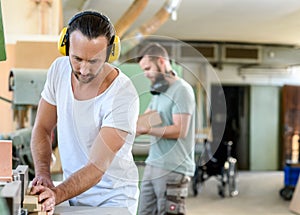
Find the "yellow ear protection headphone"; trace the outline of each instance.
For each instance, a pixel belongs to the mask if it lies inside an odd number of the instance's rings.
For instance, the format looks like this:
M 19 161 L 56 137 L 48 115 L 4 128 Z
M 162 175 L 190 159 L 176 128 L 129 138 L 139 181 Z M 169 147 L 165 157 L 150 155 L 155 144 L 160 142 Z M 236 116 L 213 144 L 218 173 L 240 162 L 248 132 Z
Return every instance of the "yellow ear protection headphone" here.
M 107 57 L 106 61 L 109 62 L 113 62 L 117 60 L 119 58 L 121 49 L 120 40 L 118 36 L 117 35 L 113 35 L 109 43 L 107 50 Z M 58 44 L 58 50 L 62 55 L 67 56 L 69 55 L 68 50 L 69 52 L 69 36 L 68 27 L 64 27 L 61 32 L 59 37 Z M 69 20 L 68 26 L 70 26 L 74 21 L 80 17 L 87 15 L 93 15 L 101 18 L 111 24 L 109 18 L 106 16 L 100 13 L 93 11 L 85 11 L 75 15 L 74 17 Z

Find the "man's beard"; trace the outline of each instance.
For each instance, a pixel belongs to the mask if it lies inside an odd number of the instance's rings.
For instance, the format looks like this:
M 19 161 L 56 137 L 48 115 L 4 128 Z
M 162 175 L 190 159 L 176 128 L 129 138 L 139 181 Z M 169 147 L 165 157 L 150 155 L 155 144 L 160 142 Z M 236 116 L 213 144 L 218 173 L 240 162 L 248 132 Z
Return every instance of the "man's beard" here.
M 73 70 L 72 71 L 72 72 L 76 78 L 80 83 L 85 83 L 83 84 L 90 83 L 94 78 L 95 80 L 95 78 L 98 74 L 98 73 L 94 75 L 95 74 L 89 74 L 82 76 L 80 73 Z
M 104 64 L 103 64 L 100 69 L 96 72 L 96 74 L 89 73 L 86 75 L 81 75 L 80 72 L 75 71 L 72 67 L 72 72 L 76 78 L 80 83 L 86 84 L 92 82 L 98 75 L 102 70 L 104 66 Z
M 153 95 L 158 95 L 163 92 L 164 92 L 168 89 L 169 85 L 169 82 L 165 79 L 165 75 L 163 74 L 161 69 L 160 69 L 158 65 L 157 66 L 158 73 L 155 76 L 155 80 L 153 81 L 151 86 L 150 89 L 150 93 Z

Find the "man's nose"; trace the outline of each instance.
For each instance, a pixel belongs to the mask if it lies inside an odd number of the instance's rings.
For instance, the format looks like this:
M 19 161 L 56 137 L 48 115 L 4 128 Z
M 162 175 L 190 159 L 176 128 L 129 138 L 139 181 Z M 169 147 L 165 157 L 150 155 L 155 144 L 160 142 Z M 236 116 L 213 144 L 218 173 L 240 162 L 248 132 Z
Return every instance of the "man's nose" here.
M 148 78 L 150 78 L 150 76 L 151 72 L 147 70 L 148 71 L 144 71 L 144 76 Z
M 79 69 L 80 73 L 80 74 L 84 75 L 88 74 L 89 70 L 87 64 L 88 63 L 82 62 L 81 61 L 80 67 L 80 71 Z

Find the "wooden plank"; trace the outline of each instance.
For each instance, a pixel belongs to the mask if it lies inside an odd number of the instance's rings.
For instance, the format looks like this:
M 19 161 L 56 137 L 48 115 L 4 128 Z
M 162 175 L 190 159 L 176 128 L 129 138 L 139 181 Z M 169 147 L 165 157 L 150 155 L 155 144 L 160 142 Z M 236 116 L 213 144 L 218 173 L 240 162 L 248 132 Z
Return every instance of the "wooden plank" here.
M 38 201 L 38 195 L 25 195 L 24 198 L 23 204 L 23 208 L 28 210 L 28 212 L 37 212 L 41 211 L 41 205 Z
M 154 111 L 150 111 L 150 112 L 143 114 L 140 115 L 137 122 L 137 127 L 153 127 L 161 124 L 162 122 L 161 118 L 158 112 Z
M 41 211 L 37 212 L 33 212 L 27 213 L 30 215 L 47 215 L 47 212 Z

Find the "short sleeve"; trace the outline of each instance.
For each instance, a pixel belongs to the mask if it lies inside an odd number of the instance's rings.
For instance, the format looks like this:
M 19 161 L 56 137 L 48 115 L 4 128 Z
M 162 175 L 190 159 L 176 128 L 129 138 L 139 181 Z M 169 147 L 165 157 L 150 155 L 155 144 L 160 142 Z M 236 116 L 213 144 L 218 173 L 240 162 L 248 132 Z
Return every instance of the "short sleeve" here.
M 114 89 L 114 94 L 111 95 L 111 99 L 109 102 L 110 104 L 105 107 L 109 107 L 103 119 L 102 127 L 105 126 L 117 128 L 121 130 L 125 131 L 131 134 L 134 134 L 136 130 L 136 124 L 139 112 L 139 98 L 137 93 L 133 85 L 129 79 L 126 81 L 117 83 L 119 89 Z
M 174 105 L 172 109 L 172 114 L 191 114 L 194 112 L 195 104 L 195 99 L 193 91 L 191 87 L 190 86 L 182 85 L 177 89 L 175 94 L 174 97 Z
M 47 77 L 43 90 L 41 94 L 42 98 L 52 105 L 56 105 L 55 90 L 55 77 L 56 60 L 50 67 L 47 73 Z

